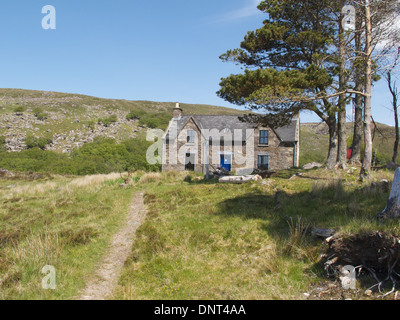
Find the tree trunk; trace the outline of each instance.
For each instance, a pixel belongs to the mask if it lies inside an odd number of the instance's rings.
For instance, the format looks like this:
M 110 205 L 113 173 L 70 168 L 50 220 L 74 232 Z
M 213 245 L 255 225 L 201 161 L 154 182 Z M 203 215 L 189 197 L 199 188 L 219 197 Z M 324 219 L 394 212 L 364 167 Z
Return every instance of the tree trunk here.
M 378 214 L 377 218 L 380 220 L 387 219 L 400 218 L 400 168 L 398 168 L 395 173 L 395 176 L 393 181 L 391 193 L 386 207 L 382 212 Z
M 398 149 L 400 137 L 399 125 L 398 110 L 398 92 L 395 83 L 392 83 L 392 75 L 390 70 L 387 74 L 387 79 L 389 90 L 392 96 L 392 104 L 394 113 L 395 125 L 395 140 L 393 152 L 392 162 L 396 163 L 397 158 L 398 154 Z
M 363 136 L 363 97 L 360 95 L 356 95 L 355 102 L 355 113 L 354 126 L 352 150 L 352 154 L 350 160 L 350 164 L 357 164 L 361 163 L 361 151 Z M 362 90 L 362 86 L 358 89 Z
M 400 139 L 399 124 L 398 114 L 397 103 L 397 97 L 395 98 L 393 102 L 394 109 L 395 125 L 395 137 L 396 135 L 394 146 L 393 156 L 392 160 L 395 164 L 397 159 L 398 153 L 398 148 Z
M 338 142 L 337 167 L 341 169 L 346 169 L 347 165 L 347 150 L 346 127 L 346 94 L 340 94 L 338 102 Z M 340 61 L 339 84 L 339 91 L 341 92 L 345 91 L 346 87 L 346 78 L 345 74 L 346 66 L 346 58 L 345 37 L 342 22 L 344 16 L 342 13 L 339 20 L 339 55 Z M 341 6 L 345 4 L 342 2 Z
M 365 78 L 365 89 L 364 112 L 364 135 L 365 147 L 363 163 L 360 174 L 360 178 L 362 179 L 367 176 L 368 176 L 371 169 L 372 163 L 372 159 L 373 147 L 372 143 L 371 120 L 371 109 L 372 87 L 372 32 L 371 15 L 370 0 L 365 0 L 365 17 L 366 39 L 366 50 L 365 48 L 367 62 Z
M 338 168 L 342 169 L 346 169 L 347 167 L 347 150 L 346 127 L 346 106 L 345 97 L 340 97 L 340 110 L 338 114 L 338 128 L 337 132 L 338 136 L 338 143 L 337 164 Z
M 337 161 L 337 131 L 337 125 L 336 118 L 334 117 L 330 117 L 326 122 L 328 126 L 329 130 L 329 148 L 327 160 L 326 164 L 328 169 L 330 170 L 334 169 Z
M 361 152 L 363 133 L 363 96 L 360 94 L 356 94 L 354 101 L 355 112 L 353 137 L 352 150 L 350 161 L 351 164 L 359 164 L 361 161 Z M 355 43 L 355 48 L 358 59 L 362 59 L 362 50 L 361 37 L 362 23 L 361 14 L 357 14 L 356 22 Z M 356 61 L 355 88 L 355 92 L 361 92 L 364 90 L 363 75 L 363 68 L 360 64 L 360 61 Z

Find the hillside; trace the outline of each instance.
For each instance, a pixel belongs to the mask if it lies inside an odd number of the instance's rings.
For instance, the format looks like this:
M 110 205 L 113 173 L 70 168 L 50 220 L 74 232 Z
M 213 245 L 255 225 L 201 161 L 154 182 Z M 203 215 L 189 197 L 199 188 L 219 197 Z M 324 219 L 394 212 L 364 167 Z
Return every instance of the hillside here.
M 322 123 L 302 123 L 301 127 L 300 166 L 313 161 L 322 163 L 325 162 L 328 152 L 329 138 L 328 128 L 326 124 Z M 373 128 L 374 136 L 373 146 L 376 153 L 376 164 L 386 164 L 386 162 L 391 161 L 395 137 L 395 132 L 393 127 L 378 123 L 375 131 Z M 353 128 L 353 123 L 347 123 L 347 136 L 348 146 L 350 146 L 352 142 Z
M 0 89 L 0 136 L 5 136 L 8 151 L 20 151 L 26 147 L 26 137 L 44 138 L 51 142 L 47 145 L 46 149 L 69 154 L 73 149 L 81 147 L 84 143 L 92 142 L 95 137 L 100 136 L 110 137 L 118 141 L 137 136 L 143 128 L 150 127 L 165 128 L 171 117 L 175 103 L 169 102 L 133 101 L 110 99 L 105 99 L 76 94 L 15 89 Z M 208 105 L 194 104 L 180 104 L 187 114 L 242 114 L 243 112 L 233 109 Z M 127 120 L 126 116 L 132 111 L 132 120 Z
M 119 142 L 135 137 L 142 136 L 145 128 L 165 128 L 170 119 L 175 102 L 134 101 L 98 98 L 85 95 L 16 89 L 0 89 L 0 138 L 4 137 L 8 151 L 20 151 L 26 148 L 30 141 L 37 139 L 42 139 L 46 149 L 67 154 L 100 136 L 112 138 Z M 326 125 L 322 123 L 301 123 L 301 142 L 300 165 L 315 161 L 323 163 L 326 159 L 328 148 L 328 130 Z M 394 127 L 378 124 L 375 132 L 374 147 L 377 153 L 377 163 L 385 163 L 391 159 L 394 141 Z M 244 111 L 210 105 L 192 104 L 180 104 L 186 114 L 213 114 L 217 115 L 230 114 L 242 114 Z M 348 123 L 348 144 L 351 144 L 353 123 Z M 127 114 L 131 114 L 131 120 L 127 119 Z

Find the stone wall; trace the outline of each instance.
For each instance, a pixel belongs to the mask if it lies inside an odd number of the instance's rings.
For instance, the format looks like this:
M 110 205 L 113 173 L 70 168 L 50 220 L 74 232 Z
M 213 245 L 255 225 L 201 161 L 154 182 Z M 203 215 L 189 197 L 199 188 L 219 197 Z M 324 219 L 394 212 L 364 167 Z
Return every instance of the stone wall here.
M 162 171 L 169 171 L 173 170 L 180 171 L 185 171 L 186 153 L 196 153 L 195 162 L 195 172 L 203 172 L 202 160 L 201 159 L 202 151 L 200 130 L 195 123 L 191 119 L 180 133 L 178 133 L 178 137 L 169 143 L 164 143 L 163 156 L 163 162 Z M 196 132 L 196 136 L 195 143 L 187 143 L 187 130 L 193 130 Z M 174 152 L 172 157 L 170 154 L 171 148 Z
M 195 172 L 203 172 L 203 147 L 207 148 L 210 166 L 210 170 L 220 167 L 220 154 L 233 154 L 232 171 L 236 173 L 245 172 L 251 172 L 258 167 L 258 155 L 269 155 L 269 170 L 278 170 L 287 169 L 293 167 L 295 163 L 295 146 L 291 143 L 282 143 L 274 131 L 268 128 L 258 128 L 245 144 L 236 144 L 236 147 L 227 147 L 223 144 L 213 141 L 212 145 L 203 146 L 200 129 L 191 118 L 179 134 L 177 139 L 171 140 L 168 144 L 164 142 L 163 158 L 165 163 L 163 165 L 163 171 L 168 171 L 172 170 L 181 171 L 185 171 L 185 158 L 188 151 L 196 154 Z M 269 141 L 268 145 L 260 145 L 260 130 L 269 130 Z M 196 133 L 196 141 L 192 144 L 187 143 L 187 130 L 194 130 Z M 178 153 L 177 163 L 170 162 L 170 151 L 171 149 Z

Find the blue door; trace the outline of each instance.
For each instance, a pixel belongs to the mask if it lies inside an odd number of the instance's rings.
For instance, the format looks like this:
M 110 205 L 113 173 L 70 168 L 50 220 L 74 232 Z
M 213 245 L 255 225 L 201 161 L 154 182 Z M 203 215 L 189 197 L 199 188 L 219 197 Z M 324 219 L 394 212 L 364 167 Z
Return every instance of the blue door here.
M 221 168 L 223 168 L 228 171 L 231 171 L 232 167 L 232 156 L 230 155 L 221 155 L 220 157 L 221 161 L 220 163 Z

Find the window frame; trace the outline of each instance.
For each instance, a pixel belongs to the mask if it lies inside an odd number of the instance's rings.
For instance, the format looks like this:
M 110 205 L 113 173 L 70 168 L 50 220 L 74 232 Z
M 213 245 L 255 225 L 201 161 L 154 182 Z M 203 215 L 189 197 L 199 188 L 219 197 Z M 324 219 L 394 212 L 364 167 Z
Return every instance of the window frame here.
M 260 145 L 264 145 L 268 146 L 269 144 L 269 130 L 260 130 L 259 139 L 259 143 Z M 265 133 L 266 135 L 266 136 L 264 135 Z M 266 143 L 265 141 L 266 139 Z
M 258 155 L 257 162 L 257 168 L 260 170 L 264 170 L 268 171 L 270 167 L 270 156 L 265 154 L 261 154 L 263 155 Z M 267 159 L 266 163 L 263 163 L 262 159 L 265 158 Z
M 188 129 L 187 132 L 187 143 L 190 144 L 195 144 L 196 138 L 196 131 L 192 129 Z M 190 139 L 193 138 L 193 141 Z M 193 134 L 193 135 L 190 134 L 194 133 Z

